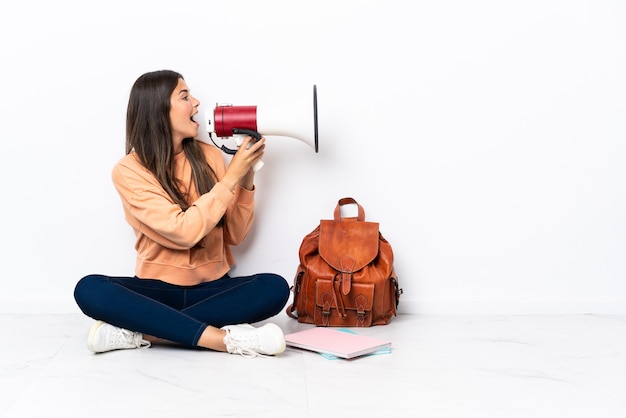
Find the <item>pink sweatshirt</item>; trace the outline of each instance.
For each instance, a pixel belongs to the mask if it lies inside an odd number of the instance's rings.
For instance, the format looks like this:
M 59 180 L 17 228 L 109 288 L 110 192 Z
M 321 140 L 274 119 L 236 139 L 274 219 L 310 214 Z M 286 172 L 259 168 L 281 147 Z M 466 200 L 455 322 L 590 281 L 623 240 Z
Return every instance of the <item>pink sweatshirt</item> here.
M 185 211 L 172 201 L 156 179 L 137 159 L 135 153 L 131 152 L 120 160 L 112 170 L 113 182 L 121 198 L 126 219 L 135 232 L 137 257 L 135 274 L 141 278 L 159 279 L 177 285 L 192 285 L 217 279 L 227 273 L 234 262 L 229 246 L 241 243 L 251 228 L 254 217 L 254 192 L 237 186 L 233 194 L 218 181 L 211 191 L 201 196 L 197 194 L 191 175 L 191 168 L 184 152 L 175 156 L 175 175 L 180 183 L 181 190 L 189 194 L 188 201 L 194 203 Z M 226 168 L 221 151 L 213 146 L 199 141 L 209 163 L 221 180 Z M 224 227 L 215 227 L 225 213 Z

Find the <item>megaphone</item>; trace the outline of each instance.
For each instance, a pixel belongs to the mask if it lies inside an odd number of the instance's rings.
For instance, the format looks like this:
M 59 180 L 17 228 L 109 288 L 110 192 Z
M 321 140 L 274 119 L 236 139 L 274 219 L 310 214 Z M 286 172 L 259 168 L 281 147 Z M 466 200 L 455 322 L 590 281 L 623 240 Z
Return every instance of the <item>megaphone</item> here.
M 258 140 L 263 136 L 282 136 L 297 139 L 312 147 L 317 154 L 319 148 L 318 129 L 317 94 L 316 85 L 313 85 L 313 93 L 312 100 L 303 96 L 287 98 L 282 98 L 271 103 L 241 106 L 236 106 L 229 104 L 217 104 L 214 109 L 207 109 L 205 113 L 206 128 L 212 141 L 214 136 L 221 138 L 228 138 L 232 137 L 239 147 L 244 136 L 248 135 Z M 233 154 L 237 151 L 223 145 L 218 147 L 225 153 Z M 263 161 L 258 161 L 253 168 L 255 172 L 263 166 Z

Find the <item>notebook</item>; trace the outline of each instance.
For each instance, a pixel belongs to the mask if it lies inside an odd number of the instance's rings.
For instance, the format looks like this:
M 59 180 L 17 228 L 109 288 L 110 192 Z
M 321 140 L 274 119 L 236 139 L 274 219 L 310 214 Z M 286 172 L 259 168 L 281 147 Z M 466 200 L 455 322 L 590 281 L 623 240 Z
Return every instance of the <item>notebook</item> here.
M 356 334 L 325 327 L 316 327 L 305 330 L 285 335 L 285 338 L 287 346 L 304 349 L 320 353 L 333 355 L 345 359 L 349 359 L 372 353 L 386 347 L 391 347 L 391 341 Z

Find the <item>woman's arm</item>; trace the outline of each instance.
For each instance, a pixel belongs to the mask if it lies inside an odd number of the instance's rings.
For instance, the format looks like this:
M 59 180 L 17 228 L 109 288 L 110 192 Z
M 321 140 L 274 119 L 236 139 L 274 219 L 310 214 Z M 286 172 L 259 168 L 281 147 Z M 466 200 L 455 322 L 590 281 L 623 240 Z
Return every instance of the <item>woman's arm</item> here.
M 199 197 L 186 211 L 182 210 L 178 204 L 174 203 L 151 173 L 141 166 L 132 156 L 128 156 L 115 166 L 112 174 L 114 184 L 121 198 L 126 218 L 129 224 L 137 231 L 166 247 L 176 249 L 187 249 L 193 247 L 209 233 L 223 217 L 227 210 L 235 202 L 235 195 L 228 190 L 223 184 L 217 183 L 210 192 Z

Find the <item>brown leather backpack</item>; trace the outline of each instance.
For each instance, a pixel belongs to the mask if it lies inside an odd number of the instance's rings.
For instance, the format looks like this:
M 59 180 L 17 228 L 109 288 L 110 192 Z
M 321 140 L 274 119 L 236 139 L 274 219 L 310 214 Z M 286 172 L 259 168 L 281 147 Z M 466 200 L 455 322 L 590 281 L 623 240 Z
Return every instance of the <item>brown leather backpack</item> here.
M 345 327 L 365 327 L 388 324 L 396 312 L 402 290 L 398 286 L 398 282 L 393 265 L 394 258 L 391 246 L 380 233 L 378 223 L 366 222 L 363 207 L 350 196 L 339 200 L 334 212 L 334 220 L 321 220 L 320 225 L 303 239 L 299 252 L 300 262 L 291 289 L 294 295 L 293 302 L 287 309 L 287 314 L 302 323 L 314 324 L 318 326 Z M 355 218 L 342 218 L 340 208 L 347 204 L 357 204 L 359 215 Z

